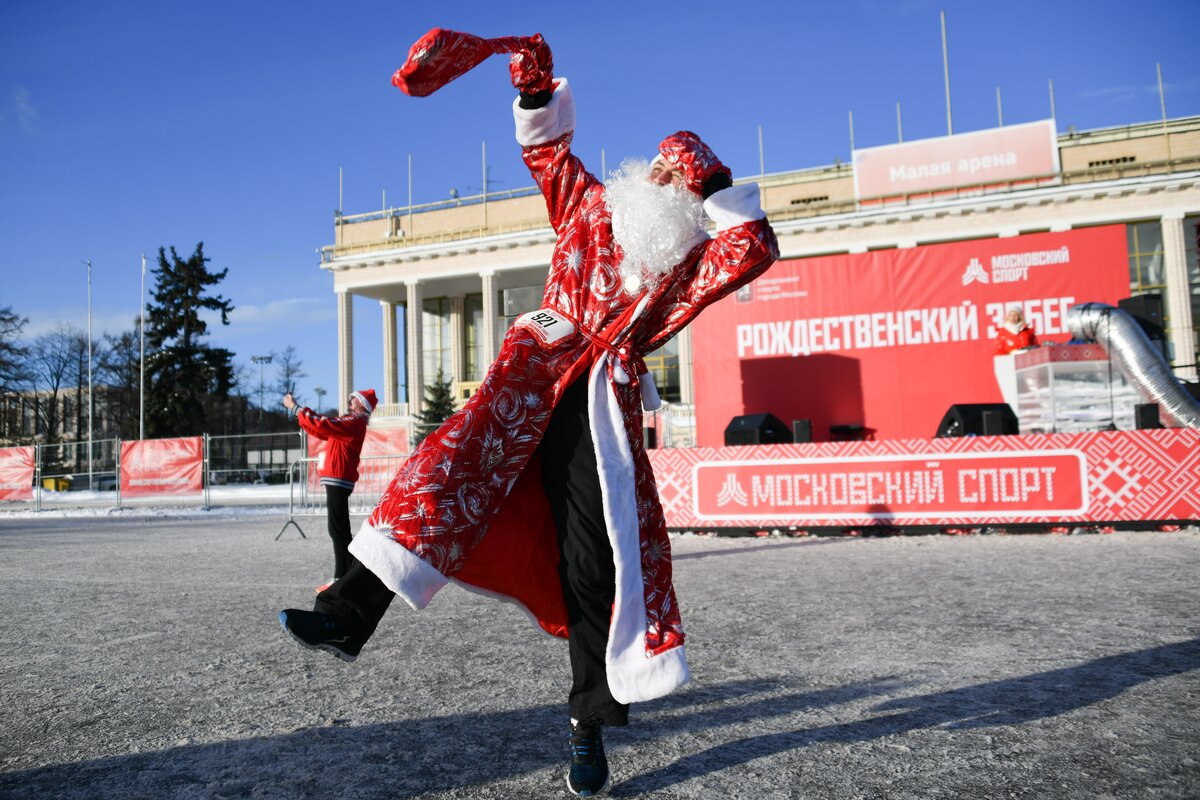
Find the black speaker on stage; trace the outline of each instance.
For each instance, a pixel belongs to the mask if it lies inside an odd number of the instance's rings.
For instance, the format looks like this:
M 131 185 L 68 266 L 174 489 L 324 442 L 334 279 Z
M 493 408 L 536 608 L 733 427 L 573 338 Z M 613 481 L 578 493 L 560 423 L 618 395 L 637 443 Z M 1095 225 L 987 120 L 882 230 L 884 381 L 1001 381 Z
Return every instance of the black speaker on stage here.
M 780 444 L 792 442 L 792 433 L 784 423 L 770 413 L 744 415 L 734 417 L 724 431 L 724 442 L 726 446 L 765 444 Z
M 1134 405 L 1136 429 L 1157 429 L 1162 427 L 1160 418 L 1159 407 L 1157 403 L 1145 403 Z
M 1146 335 L 1155 345 L 1158 351 L 1166 359 L 1168 354 L 1164 323 L 1164 306 L 1161 294 L 1153 293 L 1133 296 L 1118 301 L 1118 307 L 1135 319 Z
M 1019 431 L 1017 418 L 1010 407 L 1005 403 L 977 404 L 955 404 L 949 408 L 939 424 L 936 435 L 937 438 L 957 437 L 973 435 L 1016 435 Z
M 657 429 L 648 427 L 644 427 L 643 430 L 643 441 L 644 449 L 649 450 L 657 448 Z
M 792 422 L 793 443 L 809 443 L 813 440 L 811 430 L 812 428 L 810 419 L 799 419 Z

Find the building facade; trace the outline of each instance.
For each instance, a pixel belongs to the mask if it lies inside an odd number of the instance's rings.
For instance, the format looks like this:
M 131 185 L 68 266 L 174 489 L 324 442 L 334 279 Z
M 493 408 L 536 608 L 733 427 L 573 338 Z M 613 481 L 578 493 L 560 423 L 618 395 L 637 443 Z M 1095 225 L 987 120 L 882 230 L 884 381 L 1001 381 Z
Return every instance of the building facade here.
M 861 196 L 852 163 L 757 176 L 765 209 L 778 236 L 783 260 L 897 249 L 917 249 L 947 243 L 1115 225 L 1125 225 L 1130 295 L 1160 295 L 1171 363 L 1178 377 L 1195 381 L 1200 338 L 1200 268 L 1197 264 L 1197 240 L 1200 236 L 1200 116 L 1166 121 L 1052 135 L 1055 169 L 1028 179 L 948 184 L 908 195 Z M 384 387 L 376 424 L 405 425 L 420 408 L 425 386 L 442 374 L 460 401 L 471 394 L 495 355 L 506 328 L 517 316 L 538 307 L 554 241 L 541 195 L 533 188 L 334 217 L 334 242 L 321 250 L 321 267 L 331 272 L 338 311 L 339 395 L 344 403 L 353 387 L 354 295 L 378 301 L 383 321 Z M 687 331 L 647 360 L 661 393 L 686 429 L 694 400 L 691 339 Z M 686 431 L 662 443 L 689 444 Z M 403 330 L 397 326 L 397 309 L 405 308 Z

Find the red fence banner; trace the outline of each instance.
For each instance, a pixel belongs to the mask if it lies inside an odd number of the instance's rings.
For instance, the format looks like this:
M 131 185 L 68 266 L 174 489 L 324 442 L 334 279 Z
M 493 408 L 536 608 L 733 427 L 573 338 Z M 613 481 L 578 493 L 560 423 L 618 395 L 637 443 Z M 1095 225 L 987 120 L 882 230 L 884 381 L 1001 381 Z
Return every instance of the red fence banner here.
M 403 428 L 368 428 L 361 453 L 359 468 L 359 481 L 390 479 L 391 475 L 375 474 L 383 472 L 393 472 L 395 468 L 393 460 L 371 460 L 371 456 L 392 456 L 408 454 L 408 431 Z M 328 442 L 309 435 L 308 440 L 308 456 L 318 459 L 318 468 L 308 470 L 308 487 L 314 491 L 319 482 L 318 471 L 325 451 L 328 446 Z
M 1099 523 L 1200 520 L 1200 431 L 1191 428 L 1022 436 L 1002 436 L 658 450 L 649 452 L 669 528 L 773 527 L 944 526 L 1055 523 Z
M 15 447 L 13 448 L 0 448 L 0 501 L 27 501 L 33 499 L 33 480 L 35 472 L 35 452 L 33 447 Z
M 1059 155 L 1055 122 L 1051 119 L 955 135 L 855 150 L 853 156 L 856 197 L 865 199 L 893 197 L 908 200 L 918 197 L 935 197 L 944 193 L 930 191 L 950 187 L 971 187 L 982 191 L 994 187 L 1007 187 L 1021 182 L 1058 183 Z
M 704 354 L 693 365 L 698 445 L 723 446 L 723 431 L 735 415 L 770 413 L 784 421 L 810 419 L 813 441 L 829 441 L 831 426 L 862 426 L 877 438 L 929 438 L 951 404 L 1001 402 L 993 364 L 993 344 L 1008 305 L 1020 304 L 1040 340 L 1062 342 L 1069 338 L 1066 317 L 1072 304 L 1094 301 L 1113 304 L 1130 293 L 1125 226 L 1113 226 L 781 261 L 754 282 L 711 307 L 692 324 L 693 352 Z
M 123 497 L 135 497 L 192 494 L 203 492 L 203 437 L 179 438 L 122 442 L 120 456 L 121 493 Z

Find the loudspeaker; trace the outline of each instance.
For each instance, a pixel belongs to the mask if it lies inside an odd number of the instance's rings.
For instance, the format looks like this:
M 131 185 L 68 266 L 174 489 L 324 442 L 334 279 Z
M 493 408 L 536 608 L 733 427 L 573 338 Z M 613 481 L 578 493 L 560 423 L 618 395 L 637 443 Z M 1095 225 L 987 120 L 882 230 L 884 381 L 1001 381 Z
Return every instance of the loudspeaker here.
M 1118 307 L 1123 311 L 1133 317 L 1146 335 L 1156 346 L 1159 353 L 1167 360 L 1168 351 L 1164 325 L 1164 306 L 1161 294 L 1143 294 L 1123 299 L 1118 301 Z
M 734 417 L 724 431 L 724 442 L 726 446 L 765 444 L 780 444 L 792 442 L 792 434 L 786 425 L 771 413 L 745 415 Z
M 644 427 L 643 430 L 643 439 L 644 449 L 649 450 L 656 449 L 657 445 L 657 429 L 648 427 Z
M 1134 405 L 1136 429 L 1157 429 L 1162 427 L 1160 418 L 1159 407 L 1157 403 L 1145 403 Z
M 810 443 L 812 440 L 811 427 L 811 419 L 799 419 L 793 421 L 792 425 L 793 439 L 793 443 Z
M 1161 336 L 1164 320 L 1164 310 L 1162 294 L 1143 294 L 1123 299 L 1118 301 L 1118 307 L 1139 321 L 1143 328 L 1150 327 L 1157 330 Z M 1151 335 L 1148 329 L 1146 334 Z
M 975 435 L 1016 435 L 1019 431 L 1017 419 L 1011 408 L 1002 402 L 993 404 L 957 404 L 950 406 L 939 424 L 935 437 L 942 438 Z

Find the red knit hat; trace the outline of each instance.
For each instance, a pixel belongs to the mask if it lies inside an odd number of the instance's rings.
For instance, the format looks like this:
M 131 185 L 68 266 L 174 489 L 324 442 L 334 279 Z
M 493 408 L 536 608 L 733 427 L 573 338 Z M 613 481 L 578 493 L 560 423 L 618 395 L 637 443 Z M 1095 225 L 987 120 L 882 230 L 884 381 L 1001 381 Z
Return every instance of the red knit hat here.
M 373 412 L 378 403 L 374 389 L 365 389 L 357 391 L 351 393 L 350 397 L 358 399 L 366 409 L 369 414 Z

